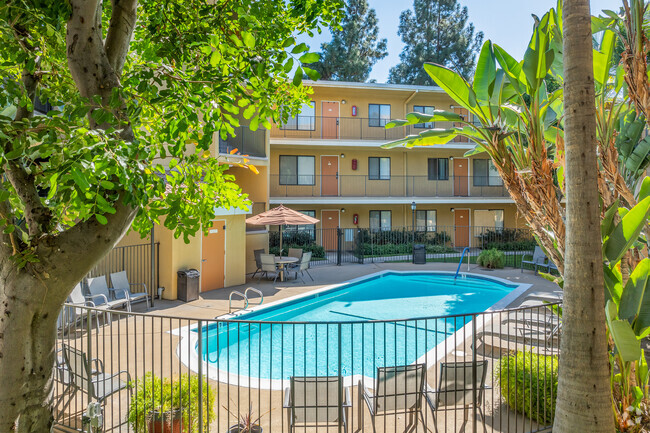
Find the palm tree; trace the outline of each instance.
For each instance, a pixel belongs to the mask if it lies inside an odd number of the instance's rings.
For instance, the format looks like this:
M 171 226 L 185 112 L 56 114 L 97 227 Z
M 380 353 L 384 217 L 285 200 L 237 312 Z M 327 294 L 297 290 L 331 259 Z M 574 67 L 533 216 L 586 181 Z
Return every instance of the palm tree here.
M 604 303 L 604 280 L 602 266 L 598 180 L 595 97 L 589 0 L 566 0 L 563 7 L 564 39 L 564 86 L 566 163 L 566 224 L 563 321 L 557 403 L 553 431 L 562 433 L 585 432 L 614 432 L 614 425 L 609 380 Z

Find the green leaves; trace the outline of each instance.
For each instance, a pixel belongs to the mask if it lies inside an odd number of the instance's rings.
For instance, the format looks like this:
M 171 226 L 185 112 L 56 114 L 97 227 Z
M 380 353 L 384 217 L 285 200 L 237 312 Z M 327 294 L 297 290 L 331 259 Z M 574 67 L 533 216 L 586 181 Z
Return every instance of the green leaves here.
M 440 65 L 429 63 L 424 63 L 424 70 L 430 75 L 437 85 L 444 89 L 447 94 L 458 104 L 470 110 L 476 106 L 476 96 L 473 89 L 469 85 L 460 75 L 450 69 Z
M 606 316 L 609 330 L 619 355 L 624 362 L 633 362 L 638 360 L 641 354 L 641 350 L 640 343 L 637 339 L 630 325 L 627 321 L 617 319 L 616 306 L 609 300 L 606 306 Z
M 493 90 L 494 90 L 494 83 L 497 77 L 496 70 L 496 61 L 493 52 L 491 41 L 488 40 L 483 44 L 476 67 L 476 70 L 472 86 L 478 100 L 481 101 L 489 101 Z
M 650 213 L 650 197 L 647 197 L 641 201 L 622 217 L 621 222 L 604 238 L 603 247 L 603 257 L 611 263 L 617 263 L 637 239 L 644 227 Z
M 626 284 L 621 297 L 618 312 L 618 316 L 622 319 L 629 320 L 631 323 L 639 313 L 642 305 L 642 301 L 648 288 L 650 273 L 650 259 L 645 258 L 637 265 L 631 274 Z

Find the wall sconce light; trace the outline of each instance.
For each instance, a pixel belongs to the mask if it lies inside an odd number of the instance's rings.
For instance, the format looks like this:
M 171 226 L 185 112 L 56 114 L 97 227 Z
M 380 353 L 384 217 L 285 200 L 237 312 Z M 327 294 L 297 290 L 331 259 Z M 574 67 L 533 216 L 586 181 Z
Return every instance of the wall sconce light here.
M 454 208 L 450 208 L 450 211 L 453 212 L 456 210 Z
M 341 210 L 341 213 L 345 213 L 346 211 L 346 209 L 344 208 L 339 209 Z
M 340 155 L 341 158 L 345 158 L 345 154 L 343 153 L 341 154 Z
M 341 104 L 346 104 L 347 101 L 343 99 L 342 101 L 341 99 Z

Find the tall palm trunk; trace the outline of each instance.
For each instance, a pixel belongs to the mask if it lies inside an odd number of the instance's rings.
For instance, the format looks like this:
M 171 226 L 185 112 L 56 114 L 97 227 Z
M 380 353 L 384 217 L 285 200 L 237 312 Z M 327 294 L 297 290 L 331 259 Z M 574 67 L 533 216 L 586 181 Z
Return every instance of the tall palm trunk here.
M 566 0 L 563 7 L 564 37 L 564 67 L 565 87 L 564 91 L 566 158 L 566 230 L 563 321 L 557 405 L 553 431 L 559 433 L 589 432 L 594 433 L 614 431 L 610 389 L 605 328 L 604 297 L 597 176 L 595 91 L 593 78 L 592 41 L 588 0 Z

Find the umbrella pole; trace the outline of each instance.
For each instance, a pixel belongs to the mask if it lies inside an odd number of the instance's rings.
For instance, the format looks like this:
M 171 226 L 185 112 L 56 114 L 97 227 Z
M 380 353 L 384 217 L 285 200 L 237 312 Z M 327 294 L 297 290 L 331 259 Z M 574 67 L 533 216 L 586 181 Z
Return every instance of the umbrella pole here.
M 280 249 L 279 254 L 281 258 L 282 256 L 282 245 L 283 241 L 282 230 L 282 226 L 280 223 L 279 227 L 280 241 Z

